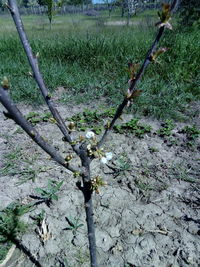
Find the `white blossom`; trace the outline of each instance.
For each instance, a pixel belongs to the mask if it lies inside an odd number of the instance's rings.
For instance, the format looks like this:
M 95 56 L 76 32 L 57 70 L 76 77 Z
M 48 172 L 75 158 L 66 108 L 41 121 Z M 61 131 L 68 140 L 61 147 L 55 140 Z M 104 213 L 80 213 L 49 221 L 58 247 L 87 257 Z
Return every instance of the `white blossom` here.
M 106 157 L 102 157 L 100 161 L 101 161 L 102 164 L 107 164 L 108 163 L 108 159 Z
M 112 159 L 113 157 L 113 156 L 112 152 L 107 152 L 106 151 L 105 156 L 108 161 Z
M 95 137 L 95 133 L 91 131 L 88 131 L 85 136 L 86 136 L 87 139 L 91 139 Z
M 88 150 L 91 150 L 91 144 L 88 144 L 87 147 Z

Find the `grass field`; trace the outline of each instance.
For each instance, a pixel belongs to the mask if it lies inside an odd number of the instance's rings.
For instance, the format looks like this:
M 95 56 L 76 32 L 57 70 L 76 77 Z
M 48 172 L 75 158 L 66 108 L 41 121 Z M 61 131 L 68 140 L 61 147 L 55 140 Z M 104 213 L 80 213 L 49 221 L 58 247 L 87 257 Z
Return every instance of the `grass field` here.
M 127 63 L 131 61 L 141 63 L 151 44 L 157 29 L 153 26 L 156 21 L 156 11 L 146 11 L 146 13 L 133 17 L 131 26 L 108 26 L 105 22 L 122 20 L 117 12 L 113 14 L 110 19 L 105 11 L 101 16 L 93 17 L 78 15 L 55 16 L 51 31 L 46 17 L 30 15 L 22 17 L 34 53 L 40 52 L 39 64 L 46 83 L 51 91 L 60 86 L 65 87 L 65 92 L 61 98 L 61 102 L 71 102 L 78 103 L 91 101 L 104 97 L 110 106 L 119 103 L 127 89 L 128 74 L 127 69 Z M 144 91 L 132 107 L 132 111 L 159 117 L 171 117 L 177 119 L 181 119 L 187 103 L 199 99 L 200 95 L 199 87 L 200 79 L 199 69 L 200 45 L 200 33 L 195 29 L 186 30 L 175 26 L 173 31 L 167 30 L 160 45 L 168 47 L 167 53 L 159 58 L 159 63 L 151 65 L 140 83 L 138 88 Z M 7 76 L 11 82 L 11 88 L 12 96 L 15 101 L 23 101 L 27 103 L 38 104 L 42 103 L 37 87 L 33 79 L 27 75 L 30 69 L 13 24 L 12 19 L 9 15 L 0 16 L 0 77 Z

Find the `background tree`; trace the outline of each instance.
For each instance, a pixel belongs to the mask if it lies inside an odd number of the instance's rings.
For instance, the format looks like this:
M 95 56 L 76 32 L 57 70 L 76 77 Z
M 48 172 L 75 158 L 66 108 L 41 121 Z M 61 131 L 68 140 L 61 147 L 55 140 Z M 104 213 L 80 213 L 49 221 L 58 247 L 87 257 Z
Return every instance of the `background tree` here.
M 22 2 L 24 7 L 26 7 L 27 9 L 29 2 L 29 0 L 23 0 Z
M 185 25 L 190 26 L 195 25 L 200 26 L 200 0 L 189 0 L 191 1 L 186 0 L 182 0 L 180 4 L 180 12 L 182 20 L 180 21 Z
M 54 9 L 53 11 L 54 6 L 56 3 L 52 0 L 37 0 L 39 5 L 42 6 L 46 6 L 47 8 L 47 13 L 46 11 L 49 20 L 50 26 L 51 29 L 52 17 L 53 19 L 53 13 Z M 26 1 L 28 0 L 23 0 Z
M 65 3 L 65 4 L 70 5 L 85 5 L 92 4 L 92 0 L 66 0 Z
M 3 12 L 4 10 L 4 9 L 2 0 L 0 0 L 0 7 Z
M 47 4 L 46 1 L 47 0 L 37 0 L 38 4 L 41 6 L 45 6 Z

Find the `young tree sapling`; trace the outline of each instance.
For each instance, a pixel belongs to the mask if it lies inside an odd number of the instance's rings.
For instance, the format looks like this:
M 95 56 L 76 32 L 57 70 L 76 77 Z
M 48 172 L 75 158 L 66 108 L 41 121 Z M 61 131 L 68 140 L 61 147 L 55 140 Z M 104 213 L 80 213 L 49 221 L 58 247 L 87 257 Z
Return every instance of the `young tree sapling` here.
M 64 121 L 57 110 L 51 95 L 48 91 L 39 69 L 38 60 L 38 54 L 34 55 L 31 48 L 23 26 L 16 2 L 15 0 L 8 0 L 7 6 L 13 19 L 23 47 L 27 56 L 30 65 L 32 70 L 32 76 L 37 83 L 43 97 L 58 127 L 63 135 L 63 141 L 73 149 L 73 155 L 70 153 L 65 153 L 67 154 L 65 158 L 57 152 L 55 148 L 47 142 L 24 116 L 10 98 L 9 93 L 9 82 L 7 78 L 4 78 L 0 87 L 0 101 L 7 110 L 4 114 L 7 117 L 15 121 L 32 139 L 36 143 L 47 153 L 51 156 L 52 159 L 65 168 L 73 173 L 75 177 L 80 175 L 82 178 L 82 185 L 78 182 L 77 184 L 78 188 L 82 191 L 84 198 L 89 245 L 90 257 L 92 267 L 97 267 L 96 245 L 95 234 L 95 227 L 93 217 L 93 204 L 92 200 L 93 192 L 99 193 L 98 187 L 105 184 L 99 176 L 92 178 L 90 166 L 93 159 L 99 157 L 102 163 L 106 163 L 111 158 L 111 154 L 105 152 L 102 147 L 108 135 L 111 131 L 116 121 L 121 115 L 125 107 L 129 106 L 132 100 L 141 94 L 141 90 L 136 89 L 139 81 L 140 81 L 146 69 L 151 62 L 154 62 L 159 54 L 166 51 L 166 48 L 157 48 L 159 42 L 166 27 L 167 28 L 172 29 L 170 22 L 172 12 L 176 5 L 178 0 L 173 0 L 171 5 L 167 4 L 163 4 L 161 13 L 159 13 L 160 20 L 156 25 L 159 27 L 158 32 L 145 58 L 143 63 L 138 72 L 137 71 L 134 64 L 132 65 L 131 76 L 129 82 L 129 87 L 125 96 L 122 102 L 118 107 L 114 116 L 110 123 L 107 123 L 105 127 L 105 131 L 99 141 L 97 140 L 96 135 L 92 132 L 87 132 L 86 136 L 84 137 L 77 136 L 77 138 L 73 138 L 71 134 L 74 128 L 74 124 L 65 125 Z M 71 164 L 71 160 L 75 155 L 81 159 L 81 167 L 74 166 Z

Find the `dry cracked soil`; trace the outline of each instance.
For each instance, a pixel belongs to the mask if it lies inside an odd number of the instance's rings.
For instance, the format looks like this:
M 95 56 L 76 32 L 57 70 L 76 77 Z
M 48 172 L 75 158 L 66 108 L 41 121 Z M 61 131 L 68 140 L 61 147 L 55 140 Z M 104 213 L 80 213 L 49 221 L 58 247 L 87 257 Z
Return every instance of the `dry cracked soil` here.
M 175 127 L 168 136 L 158 134 L 158 130 L 162 126 L 162 122 L 154 119 L 141 118 L 140 123 L 151 125 L 151 132 L 145 133 L 140 139 L 132 133 L 127 132 L 123 134 L 112 132 L 109 137 L 104 147 L 106 151 L 113 151 L 113 159 L 106 165 L 102 165 L 97 158 L 92 163 L 92 176 L 100 175 L 107 182 L 107 186 L 101 187 L 99 194 L 94 193 L 94 217 L 96 228 L 97 251 L 99 266 L 120 267 L 184 267 L 188 266 L 195 267 L 200 266 L 200 219 L 199 215 L 200 189 L 199 169 L 200 165 L 200 140 L 198 136 L 192 144 L 188 140 L 188 135 L 180 130 L 186 126 L 195 124 L 200 128 L 200 118 L 197 112 L 195 117 L 188 122 L 180 123 L 175 123 Z M 28 224 L 28 228 L 21 238 L 21 243 L 37 260 L 44 267 L 90 266 L 83 197 L 76 185 L 77 180 L 67 171 L 49 159 L 48 155 L 39 148 L 30 139 L 12 120 L 5 118 L 2 112 L 4 108 L 0 105 L 0 165 L 1 169 L 0 178 L 0 205 L 2 209 L 14 202 L 18 201 L 23 204 L 37 203 L 34 208 L 22 216 L 21 220 Z M 41 121 L 34 125 L 46 139 L 64 155 L 68 149 L 62 141 L 62 137 L 54 123 Z M 13 245 L 9 251 L 6 258 L 1 262 L 0 267 L 28 267 L 35 266 L 27 255 Z M 40 202 L 34 196 L 38 195 L 36 188 L 46 188 L 49 180 L 57 182 L 64 181 L 57 195 L 59 200 L 53 200 L 51 204 Z M 84 109 L 84 106 L 72 107 L 62 106 L 58 108 L 64 118 L 69 117 Z M 19 105 L 25 115 L 34 110 L 32 106 Z M 134 115 L 124 114 L 121 123 L 130 120 Z M 47 112 L 45 107 L 40 107 L 39 113 Z M 79 159 L 72 159 L 73 164 L 80 164 Z M 39 215 L 42 215 L 42 223 L 38 224 Z

